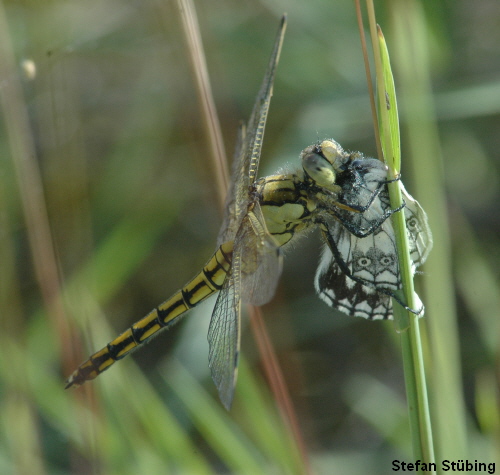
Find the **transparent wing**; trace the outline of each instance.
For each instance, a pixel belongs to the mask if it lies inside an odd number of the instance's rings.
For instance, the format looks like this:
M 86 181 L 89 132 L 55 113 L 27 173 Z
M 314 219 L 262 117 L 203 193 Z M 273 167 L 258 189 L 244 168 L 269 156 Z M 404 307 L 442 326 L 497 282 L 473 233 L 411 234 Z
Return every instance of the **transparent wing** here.
M 213 379 L 218 389 L 221 401 L 228 410 L 231 406 L 237 377 L 237 371 L 241 334 L 241 300 L 256 305 L 261 305 L 269 301 L 274 294 L 281 271 L 281 258 L 278 246 L 274 239 L 267 231 L 259 204 L 255 203 L 253 209 L 244 216 L 235 238 L 232 265 L 231 270 L 226 279 L 217 299 L 208 330 L 209 354 L 209 365 Z
M 273 298 L 282 268 L 282 261 L 279 247 L 277 243 L 267 230 L 259 203 L 256 202 L 252 210 L 244 218 L 235 242 L 235 246 L 242 254 L 241 281 L 241 296 L 243 301 L 255 305 L 263 305 Z
M 218 239 L 218 245 L 234 239 L 240 223 L 247 211 L 247 207 L 250 199 L 249 195 L 250 187 L 254 183 L 259 164 L 264 133 L 273 87 L 275 75 L 286 27 L 286 16 L 282 17 L 267 70 L 250 117 L 246 127 L 240 127 L 238 143 L 233 160 L 231 183 L 227 198 L 223 222 Z
M 232 169 L 230 185 L 227 193 L 222 224 L 219 233 L 217 240 L 217 246 L 234 239 L 241 220 L 242 210 L 246 209 L 248 202 L 248 197 L 243 197 L 243 203 L 238 203 L 238 198 L 241 200 L 242 192 L 245 188 L 247 182 L 245 177 L 248 177 L 248 170 L 245 170 L 243 142 L 244 144 L 246 133 L 246 129 L 245 125 L 241 124 L 238 131 L 238 136 L 237 143 L 233 159 Z
M 236 381 L 240 341 L 241 298 L 250 303 L 261 304 L 270 299 L 274 292 L 281 268 L 277 246 L 265 228 L 265 223 L 259 206 L 252 193 L 258 167 L 275 74 L 286 27 L 286 17 L 283 16 L 268 67 L 247 126 L 241 126 L 239 130 L 238 141 L 233 161 L 231 182 L 226 201 L 223 223 L 218 238 L 218 246 L 229 241 L 234 241 L 232 266 L 218 297 L 211 320 L 208 333 L 209 349 L 209 366 L 222 402 L 228 410 L 231 406 Z
M 218 390 L 221 401 L 226 409 L 230 409 L 232 403 L 237 376 L 238 363 L 240 344 L 240 316 L 241 312 L 240 293 L 240 257 L 234 253 L 231 273 L 227 275 L 226 279 L 217 299 L 208 330 L 209 354 L 209 365 L 213 380 Z

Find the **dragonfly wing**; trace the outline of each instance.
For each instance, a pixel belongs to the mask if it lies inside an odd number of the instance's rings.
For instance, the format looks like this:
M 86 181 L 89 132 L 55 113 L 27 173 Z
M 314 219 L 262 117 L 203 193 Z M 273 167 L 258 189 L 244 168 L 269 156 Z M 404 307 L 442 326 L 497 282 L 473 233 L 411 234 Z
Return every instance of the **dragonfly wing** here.
M 280 25 L 266 73 L 251 114 L 246 127 L 240 127 L 238 142 L 233 160 L 231 183 L 227 198 L 223 223 L 218 239 L 218 245 L 234 239 L 240 224 L 246 212 L 250 200 L 249 191 L 255 180 L 260 158 L 265 127 L 272 94 L 274 79 L 285 32 L 286 26 L 286 19 L 284 15 Z
M 240 344 L 240 316 L 241 312 L 240 287 L 240 257 L 236 251 L 233 255 L 233 263 L 231 271 L 228 275 L 218 296 L 211 319 L 208 332 L 209 352 L 209 362 L 212 378 L 218 390 L 221 401 L 228 411 L 231 407 L 236 382 Z
M 235 152 L 233 157 L 233 161 L 230 185 L 226 198 L 223 220 L 217 241 L 218 246 L 229 241 L 234 240 L 242 215 L 242 209 L 246 209 L 248 198 L 243 197 L 243 203 L 238 202 L 238 197 L 240 200 L 244 190 L 248 190 L 248 172 L 244 159 L 244 150 L 243 145 L 245 141 L 246 133 L 246 125 L 240 124 Z
M 259 209 L 260 217 L 249 211 L 252 200 L 252 186 L 255 181 L 259 163 L 265 126 L 270 103 L 275 75 L 286 27 L 286 17 L 284 16 L 280 25 L 266 73 L 247 126 L 240 126 L 237 145 L 233 161 L 231 183 L 226 200 L 223 222 L 218 238 L 218 245 L 234 240 L 234 246 L 232 266 L 218 297 L 208 331 L 209 351 L 209 365 L 222 402 L 227 409 L 231 406 L 237 374 L 238 359 L 240 344 L 240 318 L 241 296 L 250 302 L 259 303 L 259 298 L 267 301 L 274 292 L 280 267 L 271 268 L 275 263 L 265 250 L 270 248 L 277 252 L 271 236 L 266 232 L 260 233 L 254 230 L 262 228 L 263 219 Z M 258 284 L 262 281 L 273 282 L 272 292 Z M 259 207 L 256 202 L 252 208 Z
M 216 302 L 208 331 L 209 351 L 209 366 L 221 400 L 225 407 L 229 409 L 232 402 L 237 375 L 237 371 L 241 334 L 241 301 L 258 305 L 262 305 L 271 299 L 274 294 L 281 270 L 281 258 L 278 246 L 274 239 L 267 231 L 260 206 L 256 201 L 252 210 L 246 213 L 235 238 L 231 269 L 227 276 Z
M 240 251 L 242 256 L 241 279 L 241 295 L 244 302 L 256 305 L 262 305 L 270 301 L 274 295 L 282 268 L 282 260 L 279 245 L 267 230 L 259 203 L 255 202 L 253 208 L 245 217 L 235 242 L 235 247 Z

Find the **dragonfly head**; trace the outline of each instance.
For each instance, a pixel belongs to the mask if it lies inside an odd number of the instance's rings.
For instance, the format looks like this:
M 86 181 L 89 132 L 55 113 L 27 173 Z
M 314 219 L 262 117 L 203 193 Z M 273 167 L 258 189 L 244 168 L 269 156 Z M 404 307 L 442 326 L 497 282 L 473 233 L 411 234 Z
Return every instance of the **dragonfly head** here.
M 341 146 L 336 142 L 332 140 L 325 140 L 318 144 L 310 146 L 303 150 L 301 154 L 302 166 L 306 174 L 321 187 L 329 189 L 336 189 L 336 178 L 337 172 L 342 165 L 345 157 L 345 153 Z

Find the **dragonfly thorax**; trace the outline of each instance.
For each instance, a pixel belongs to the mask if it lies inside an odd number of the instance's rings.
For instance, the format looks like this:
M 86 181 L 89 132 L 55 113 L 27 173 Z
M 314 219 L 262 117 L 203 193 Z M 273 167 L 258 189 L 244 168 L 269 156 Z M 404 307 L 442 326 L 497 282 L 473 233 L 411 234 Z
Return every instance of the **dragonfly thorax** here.
M 316 208 L 316 202 L 311 197 L 302 172 L 269 176 L 258 180 L 256 184 L 256 189 L 268 232 L 275 238 L 279 246 L 283 246 L 295 236 L 313 224 L 313 218 Z

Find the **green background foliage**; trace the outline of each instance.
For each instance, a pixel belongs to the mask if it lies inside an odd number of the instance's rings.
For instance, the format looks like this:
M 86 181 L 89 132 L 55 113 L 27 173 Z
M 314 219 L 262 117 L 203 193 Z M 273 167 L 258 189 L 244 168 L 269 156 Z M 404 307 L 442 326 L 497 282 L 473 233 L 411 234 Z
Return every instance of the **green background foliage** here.
M 208 374 L 206 334 L 213 300 L 192 311 L 184 321 L 80 390 L 63 391 L 63 382 L 73 367 L 178 289 L 199 270 L 214 250 L 220 219 L 213 172 L 177 8 L 169 1 L 94 0 L 53 2 L 4 2 L 0 7 L 9 29 L 2 32 L 2 55 L 14 55 L 14 69 L 2 68 L 1 89 L 20 85 L 23 95 L 16 105 L 28 115 L 29 133 L 20 138 L 32 137 L 32 161 L 38 168 L 45 197 L 35 196 L 35 203 L 45 202 L 55 254 L 52 264 L 35 225 L 24 217 L 23 200 L 36 189 L 19 187 L 19 149 L 11 144 L 14 122 L 2 115 L 0 129 L 0 473 L 148 473 L 302 473 L 302 462 L 267 388 L 251 331 L 244 328 L 242 365 L 233 410 L 224 412 Z M 427 352 L 431 406 L 446 383 L 432 378 L 433 364 L 440 358 L 462 381 L 466 410 L 468 452 L 452 456 L 493 462 L 498 448 L 498 306 L 499 233 L 500 63 L 500 6 L 496 0 L 478 2 L 377 2 L 377 14 L 391 52 L 402 125 L 402 174 L 405 185 L 429 213 L 436 241 L 442 239 L 416 279 L 420 296 L 428 305 L 423 331 L 445 311 L 458 321 L 460 359 L 445 361 L 455 349 L 445 330 L 439 349 Z M 196 6 L 213 92 L 229 157 L 234 147 L 239 119 L 247 119 L 263 76 L 281 14 L 286 10 L 289 23 L 277 75 L 262 155 L 260 175 L 297 167 L 300 150 L 319 139 L 332 137 L 348 149 L 376 155 L 374 135 L 353 2 L 337 1 L 197 1 Z M 311 233 L 287 253 L 281 285 L 273 301 L 262 309 L 292 398 L 313 469 L 320 473 L 388 473 L 393 459 L 412 461 L 399 342 L 391 322 L 368 322 L 348 317 L 329 308 L 314 295 L 313 280 L 321 246 L 318 233 Z M 416 105 L 426 102 L 437 127 L 424 127 L 416 118 Z M 405 64 L 416 60 L 423 53 L 421 76 L 405 77 Z M 444 221 L 436 213 L 435 184 L 446 201 Z M 449 277 L 433 285 L 420 285 L 445 267 Z M 62 285 L 47 281 L 48 263 L 59 271 Z M 452 457 L 445 449 L 447 441 L 437 439 L 438 460 Z M 432 178 L 415 183 L 419 165 Z M 411 38 L 412 48 L 404 49 L 403 38 Z M 410 79 L 422 87 L 417 97 Z M 424 138 L 415 143 L 415 130 Z

